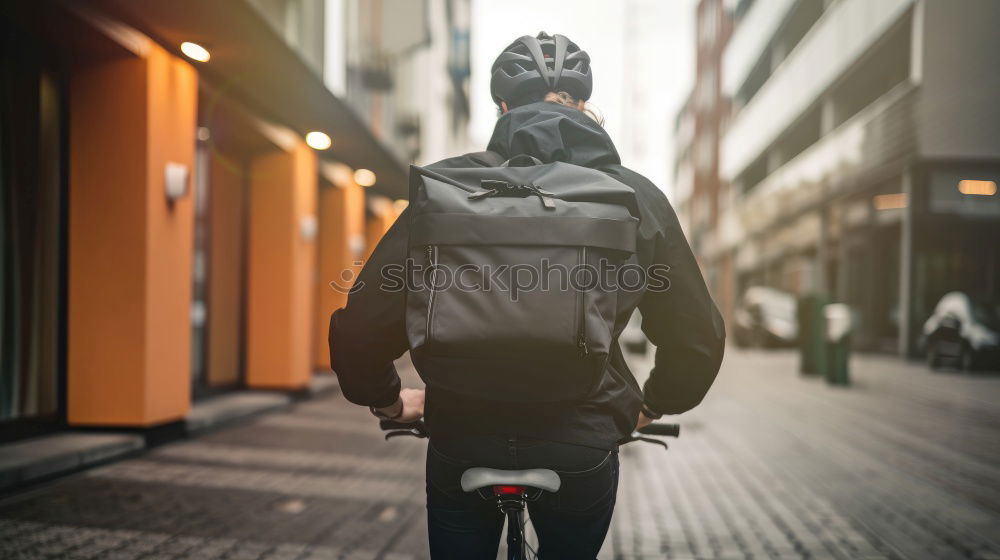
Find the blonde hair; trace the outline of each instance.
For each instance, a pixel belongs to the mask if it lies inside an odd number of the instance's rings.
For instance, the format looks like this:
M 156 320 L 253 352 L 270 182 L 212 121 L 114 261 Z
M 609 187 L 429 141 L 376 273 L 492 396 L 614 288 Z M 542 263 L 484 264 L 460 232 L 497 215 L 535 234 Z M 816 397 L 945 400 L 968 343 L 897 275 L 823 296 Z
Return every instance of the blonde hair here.
M 576 109 L 582 112 L 603 127 L 604 123 L 604 117 L 593 105 L 586 101 L 582 100 L 578 100 L 569 93 L 565 91 L 551 91 L 546 93 L 543 99 L 544 101 L 558 104 Z
M 565 91 L 550 91 L 539 97 L 524 99 L 515 106 L 538 101 L 543 101 L 557 104 L 572 108 L 580 111 L 592 119 L 599 125 L 603 127 L 605 120 L 603 116 L 599 110 L 587 101 L 582 100 L 578 100 L 571 94 Z M 502 115 L 502 110 L 499 106 L 496 113 L 498 117 Z

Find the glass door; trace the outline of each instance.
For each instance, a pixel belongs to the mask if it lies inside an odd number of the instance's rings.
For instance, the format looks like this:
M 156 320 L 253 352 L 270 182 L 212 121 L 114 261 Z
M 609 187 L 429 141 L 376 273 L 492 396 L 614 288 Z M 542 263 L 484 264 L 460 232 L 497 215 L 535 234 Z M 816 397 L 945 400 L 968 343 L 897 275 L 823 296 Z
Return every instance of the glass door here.
M 246 252 L 248 215 L 249 161 L 267 142 L 251 124 L 241 109 L 208 83 L 203 83 L 201 92 L 198 137 L 194 174 L 195 218 L 193 255 L 192 334 L 192 393 L 195 400 L 243 386 L 245 363 Z
M 196 398 L 205 394 L 208 385 L 206 381 L 206 370 L 208 346 L 207 336 L 208 306 L 208 293 L 207 287 L 209 270 L 208 247 L 208 205 L 210 184 L 208 177 L 209 148 L 207 142 L 207 129 L 201 127 L 195 155 L 194 178 L 194 227 L 193 240 L 191 325 L 192 329 L 191 368 L 193 394 Z
M 58 69 L 32 39 L 0 20 L 0 196 L 0 441 L 33 434 L 46 425 L 54 425 L 62 419 L 60 368 L 64 284 L 63 225 L 65 174 L 63 147 L 65 132 L 63 104 L 65 87 Z

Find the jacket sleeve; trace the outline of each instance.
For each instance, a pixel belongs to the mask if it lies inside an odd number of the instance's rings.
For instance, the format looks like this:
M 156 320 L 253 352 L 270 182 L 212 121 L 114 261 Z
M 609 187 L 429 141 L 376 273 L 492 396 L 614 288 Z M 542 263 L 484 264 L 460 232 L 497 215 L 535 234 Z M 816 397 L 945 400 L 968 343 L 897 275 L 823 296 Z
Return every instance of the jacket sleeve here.
M 725 332 L 723 320 L 709 293 L 693 253 L 682 231 L 675 212 L 663 196 L 658 193 L 660 199 L 655 207 L 664 208 L 663 215 L 655 217 L 661 225 L 653 239 L 653 266 L 667 267 L 667 289 L 648 289 L 639 305 L 644 333 L 656 347 L 654 367 L 644 387 L 644 402 L 652 411 L 667 414 L 679 414 L 692 408 L 701 402 L 717 375 L 724 354 Z
M 400 390 L 400 380 L 392 362 L 408 349 L 404 320 L 405 294 L 402 269 L 407 254 L 408 226 L 407 213 L 405 209 L 382 239 L 363 268 L 351 290 L 345 307 L 334 312 L 330 320 L 329 347 L 332 368 L 338 377 L 342 393 L 352 403 L 380 408 L 390 406 L 396 401 Z

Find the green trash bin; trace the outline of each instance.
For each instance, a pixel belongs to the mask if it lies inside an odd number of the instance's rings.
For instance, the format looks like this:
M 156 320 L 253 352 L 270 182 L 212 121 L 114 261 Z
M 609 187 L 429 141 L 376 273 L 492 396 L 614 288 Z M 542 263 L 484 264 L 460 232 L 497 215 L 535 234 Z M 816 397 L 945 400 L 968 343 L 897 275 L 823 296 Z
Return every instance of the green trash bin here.
M 837 303 L 824 306 L 824 313 L 826 324 L 827 360 L 826 379 L 829 384 L 834 385 L 846 386 L 850 384 L 849 369 L 851 338 L 851 333 L 853 325 L 851 309 L 845 304 Z
M 826 321 L 823 310 L 828 300 L 823 294 L 810 294 L 801 297 L 798 301 L 797 307 L 798 337 L 800 356 L 800 373 L 808 375 L 824 375 L 827 367 L 826 348 Z

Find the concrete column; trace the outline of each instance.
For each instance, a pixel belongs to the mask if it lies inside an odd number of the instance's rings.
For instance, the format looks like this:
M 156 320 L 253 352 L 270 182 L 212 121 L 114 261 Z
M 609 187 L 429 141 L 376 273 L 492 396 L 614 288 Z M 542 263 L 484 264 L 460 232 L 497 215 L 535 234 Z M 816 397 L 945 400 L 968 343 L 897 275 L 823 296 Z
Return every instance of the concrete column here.
M 903 171 L 902 182 L 902 191 L 906 197 L 906 205 L 903 211 L 900 239 L 901 246 L 900 255 L 899 290 L 898 299 L 899 319 L 900 323 L 899 327 L 898 354 L 903 358 L 908 357 L 911 349 L 912 297 L 913 290 L 914 234 L 915 207 L 914 182 L 912 168 L 908 168 Z
M 193 212 L 190 177 L 194 162 L 198 80 L 194 68 L 151 42 L 142 56 L 111 59 L 79 68 L 71 78 L 70 144 L 68 357 L 67 362 L 68 420 L 71 425 L 149 426 L 182 419 L 190 407 L 190 325 Z M 169 202 L 164 188 L 167 163 L 185 165 L 188 171 L 187 194 Z
M 836 293 L 832 294 L 839 302 L 852 303 L 857 303 L 848 300 L 850 293 L 848 288 L 848 284 L 850 280 L 849 271 L 850 264 L 848 259 L 850 255 L 849 248 L 851 236 L 842 225 L 836 249 L 838 262 L 836 283 L 837 287 Z
M 318 369 L 330 367 L 328 340 L 328 327 L 331 314 L 346 304 L 347 296 L 345 289 L 349 289 L 361 268 L 359 264 L 365 256 L 365 197 L 363 188 L 352 182 L 347 184 L 330 186 L 320 189 L 319 203 L 318 274 L 314 324 L 313 363 Z
M 251 162 L 248 251 L 246 362 L 246 384 L 255 388 L 300 389 L 308 384 L 312 370 L 312 331 L 317 229 L 316 216 L 318 172 L 315 153 L 297 138 L 286 150 L 278 150 L 258 156 Z
M 830 297 L 834 297 L 829 292 L 829 288 L 827 280 L 828 276 L 828 268 L 830 256 L 829 223 L 829 204 L 825 204 L 818 210 L 819 218 L 819 230 L 816 257 L 816 265 L 813 271 L 814 277 L 813 282 L 816 292 L 824 294 Z

